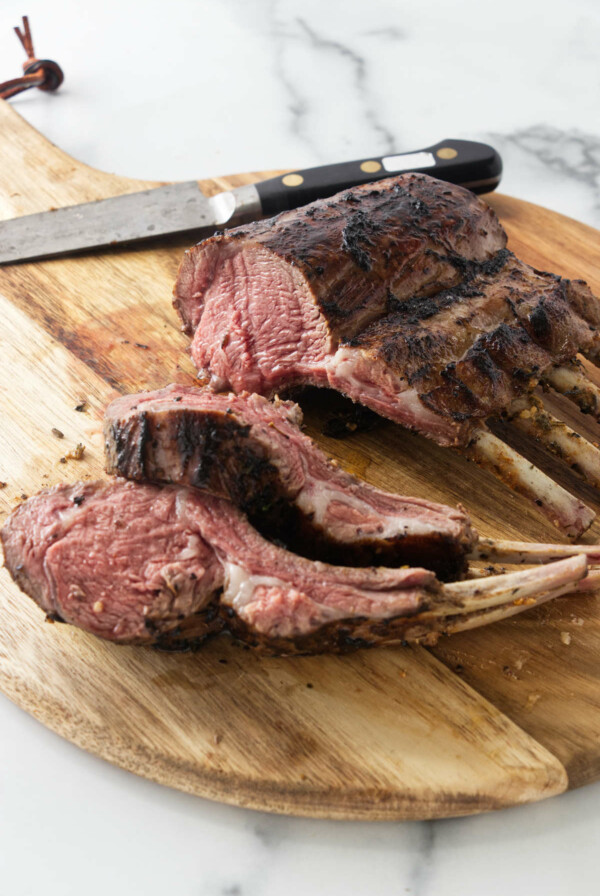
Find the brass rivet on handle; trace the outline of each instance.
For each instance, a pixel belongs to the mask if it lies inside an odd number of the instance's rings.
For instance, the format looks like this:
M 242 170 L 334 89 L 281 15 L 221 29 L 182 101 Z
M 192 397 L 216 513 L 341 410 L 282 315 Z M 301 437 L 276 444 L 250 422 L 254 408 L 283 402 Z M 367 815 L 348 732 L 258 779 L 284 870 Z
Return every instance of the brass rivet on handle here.
M 435 153 L 439 158 L 447 160 L 455 158 L 458 154 L 456 150 L 450 147 L 442 147 Z
M 282 182 L 285 186 L 292 187 L 299 186 L 304 182 L 304 178 L 298 174 L 289 174 L 282 177 Z
M 375 160 L 368 160 L 361 163 L 360 168 L 363 172 L 368 173 L 375 173 L 381 169 L 381 163 Z

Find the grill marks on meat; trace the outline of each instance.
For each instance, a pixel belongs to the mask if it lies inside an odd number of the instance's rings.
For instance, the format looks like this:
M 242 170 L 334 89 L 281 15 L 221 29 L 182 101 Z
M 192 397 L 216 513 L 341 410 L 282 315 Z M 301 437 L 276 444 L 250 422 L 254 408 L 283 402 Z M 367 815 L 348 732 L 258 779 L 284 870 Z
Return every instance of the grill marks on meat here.
M 305 556 L 337 564 L 398 566 L 405 564 L 428 567 L 444 579 L 458 578 L 466 567 L 466 555 L 473 547 L 477 538 L 462 507 L 457 510 L 423 500 L 387 494 L 338 469 L 299 428 L 302 418 L 300 407 L 290 402 L 270 402 L 257 395 L 214 394 L 209 391 L 174 385 L 162 390 L 119 398 L 106 409 L 104 430 L 108 472 L 131 479 L 178 483 L 204 489 L 217 496 L 230 499 L 247 514 L 253 525 L 264 535 Z
M 557 276 L 534 270 L 503 249 L 496 258 L 497 265 L 474 266 L 460 285 L 426 298 L 414 298 L 372 325 L 351 341 L 350 346 L 360 350 L 374 366 L 385 366 L 388 371 L 417 391 L 421 402 L 440 415 L 459 421 L 487 417 L 502 411 L 549 367 L 573 357 L 581 348 L 586 349 L 598 340 L 597 330 L 600 325 L 600 308 L 582 281 L 566 281 Z
M 578 351 L 599 352 L 600 307 L 585 284 L 531 269 L 505 249 L 506 235 L 492 210 L 467 190 L 412 173 L 353 189 L 267 221 L 238 228 L 200 243 L 185 255 L 175 288 L 175 305 L 193 339 L 191 352 L 198 369 L 210 375 L 213 389 L 251 390 L 266 395 L 301 384 L 332 386 L 362 404 L 445 445 L 467 446 L 477 421 L 507 408 L 512 399 L 527 392 L 550 366 L 570 360 Z
M 461 265 L 489 260 L 505 245 L 506 237 L 493 212 L 480 200 L 458 187 L 411 174 L 356 188 L 266 221 L 235 229 L 203 242 L 185 254 L 175 289 L 175 305 L 189 334 L 195 334 L 191 353 L 198 368 L 211 374 L 215 386 L 270 394 L 280 387 L 307 382 L 327 386 L 328 378 L 325 364 L 343 339 L 351 339 L 390 308 L 390 303 L 437 291 L 461 281 Z
M 162 486 L 118 480 L 56 487 L 29 499 L 12 514 L 1 531 L 7 567 L 17 583 L 49 614 L 111 641 L 181 647 L 225 628 L 235 632 L 237 636 L 281 653 L 349 649 L 357 646 L 351 635 L 360 628 L 362 640 L 376 642 L 401 640 L 413 617 L 441 600 L 441 588 L 432 572 L 422 569 L 356 569 L 336 567 L 298 557 L 264 540 L 231 503 L 182 486 Z

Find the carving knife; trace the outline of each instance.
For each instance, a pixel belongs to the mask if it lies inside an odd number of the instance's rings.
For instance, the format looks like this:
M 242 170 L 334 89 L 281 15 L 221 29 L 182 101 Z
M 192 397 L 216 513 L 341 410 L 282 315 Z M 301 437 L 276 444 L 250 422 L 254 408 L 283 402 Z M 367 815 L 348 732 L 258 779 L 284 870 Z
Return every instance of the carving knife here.
M 176 234 L 189 234 L 191 239 L 201 239 L 224 227 L 230 227 L 279 213 L 334 194 L 346 188 L 411 171 L 423 173 L 466 187 L 477 193 L 492 191 L 499 184 L 502 168 L 501 157 L 491 146 L 476 142 L 449 139 L 421 150 L 317 167 L 294 172 L 206 197 L 195 181 L 176 183 L 138 192 L 25 216 L 0 222 L 0 265 L 42 259 L 130 244 Z

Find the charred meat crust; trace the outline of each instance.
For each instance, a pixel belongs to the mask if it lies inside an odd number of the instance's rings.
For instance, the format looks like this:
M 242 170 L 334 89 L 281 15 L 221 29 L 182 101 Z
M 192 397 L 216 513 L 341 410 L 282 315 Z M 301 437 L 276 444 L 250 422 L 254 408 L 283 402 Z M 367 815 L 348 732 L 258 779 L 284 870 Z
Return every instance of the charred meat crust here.
M 155 629 L 151 622 L 147 622 L 147 629 L 153 638 L 152 645 L 159 650 L 173 652 L 181 652 L 197 650 L 211 637 L 223 633 L 226 629 L 226 616 L 222 614 L 219 602 L 219 594 L 217 594 L 201 612 L 192 615 L 182 620 L 174 627 L 167 631 L 162 631 L 158 625 Z
M 582 281 L 569 281 L 527 266 L 506 249 L 506 236 L 492 209 L 468 191 L 415 173 L 359 187 L 271 219 L 238 228 L 200 243 L 184 256 L 175 290 L 175 303 L 189 333 L 194 333 L 191 352 L 197 367 L 209 376 L 212 389 L 248 390 L 268 395 L 304 385 L 330 386 L 376 411 L 444 445 L 467 446 L 480 419 L 505 411 L 513 399 L 530 391 L 550 365 L 564 363 L 583 350 L 594 357 L 600 353 L 600 305 Z
M 403 280 L 422 289 L 433 278 L 448 285 L 459 281 L 461 273 L 457 259 L 462 256 L 484 261 L 506 244 L 506 236 L 494 213 L 482 200 L 460 187 L 442 183 L 425 175 L 409 174 L 357 187 L 266 220 L 235 228 L 198 244 L 184 260 L 176 288 L 174 302 L 188 334 L 195 329 L 188 311 L 188 298 L 182 285 L 189 262 L 197 252 L 221 243 L 251 244 L 262 247 L 297 268 L 309 283 L 316 302 L 328 321 L 330 329 L 340 337 L 353 335 L 359 326 L 385 312 L 389 287 L 396 296 L 395 284 L 404 298 Z
M 122 423 L 118 421 L 110 425 L 110 431 L 106 434 L 105 443 L 107 454 L 107 463 L 109 471 L 121 469 L 125 471 L 122 475 L 130 479 L 144 479 L 146 444 L 149 438 L 148 426 L 145 413 L 141 411 L 139 415 Z
M 414 297 L 405 303 L 397 303 L 393 311 L 367 328 L 349 343 L 374 361 L 384 363 L 391 373 L 404 378 L 418 393 L 422 403 L 440 415 L 460 421 L 491 416 L 504 410 L 514 397 L 530 389 L 550 365 L 566 361 L 595 343 L 600 319 L 598 304 L 585 284 L 531 269 L 505 249 L 485 264 L 464 264 L 465 277 L 459 285 L 426 297 Z
M 414 508 L 414 500 L 380 493 L 368 487 L 348 474 L 342 474 L 294 424 L 275 416 L 274 406 L 258 396 L 216 396 L 209 392 L 172 386 L 154 393 L 143 393 L 118 400 L 107 408 L 105 419 L 105 446 L 108 472 L 130 479 L 191 485 L 234 502 L 263 536 L 303 556 L 337 565 L 423 566 L 433 570 L 443 581 L 459 578 L 466 570 L 466 555 L 475 537 L 463 512 L 425 503 Z M 330 494 L 329 501 L 347 503 L 352 529 L 336 528 L 337 518 L 329 527 L 320 523 L 298 494 L 308 485 L 314 493 Z M 389 513 L 412 514 L 392 535 L 366 534 L 361 537 L 361 513 L 369 525 L 381 495 L 381 531 Z M 432 523 L 426 528 L 420 523 L 430 517 Z
M 431 627 L 413 621 L 410 616 L 400 616 L 374 620 L 366 617 L 340 620 L 323 626 L 315 633 L 293 638 L 281 638 L 265 637 L 256 632 L 238 617 L 232 616 L 225 623 L 227 630 L 237 641 L 261 654 L 269 656 L 300 656 L 326 654 L 347 654 L 359 649 L 388 645 L 414 643 L 426 643 L 429 647 L 435 644 L 439 636 Z M 441 618 L 438 624 L 441 628 L 443 622 Z
M 367 617 L 342 619 L 322 626 L 318 631 L 308 635 L 286 638 L 260 635 L 229 608 L 214 601 L 207 611 L 188 618 L 175 628 L 167 632 L 158 632 L 151 646 L 161 651 L 174 652 L 192 652 L 201 649 L 207 640 L 217 635 L 228 634 L 242 646 L 266 656 L 303 656 L 325 654 L 347 654 L 359 649 L 387 645 L 420 642 L 432 646 L 440 636 L 430 627 L 414 621 L 410 615 L 374 620 Z M 437 624 L 442 628 L 444 620 L 442 616 Z
M 281 485 L 278 481 L 278 471 L 268 460 L 258 443 L 249 439 L 250 425 L 242 425 L 225 413 L 207 412 L 201 415 L 181 407 L 166 415 L 144 410 L 137 416 L 132 415 L 125 419 L 108 420 L 105 424 L 105 448 L 108 472 L 130 479 L 164 482 L 179 481 L 197 488 L 203 488 L 220 497 L 230 497 L 247 513 L 269 513 L 280 496 Z M 162 456 L 158 454 L 159 442 L 166 454 L 169 446 L 173 448 L 172 457 L 177 457 L 178 473 L 159 462 Z
M 189 632 L 184 626 L 160 637 L 153 646 L 160 650 L 178 652 L 199 650 L 211 636 L 218 634 L 229 634 L 242 646 L 266 656 L 303 656 L 325 654 L 347 654 L 359 649 L 388 645 L 420 642 L 432 646 L 439 636 L 431 626 L 425 626 L 408 615 L 375 620 L 364 617 L 343 619 L 323 625 L 319 630 L 309 635 L 288 638 L 265 636 L 257 632 L 227 607 L 215 605 L 217 619 L 214 628 L 194 634 L 194 619 L 188 620 Z M 437 624 L 441 629 L 445 619 L 441 617 Z

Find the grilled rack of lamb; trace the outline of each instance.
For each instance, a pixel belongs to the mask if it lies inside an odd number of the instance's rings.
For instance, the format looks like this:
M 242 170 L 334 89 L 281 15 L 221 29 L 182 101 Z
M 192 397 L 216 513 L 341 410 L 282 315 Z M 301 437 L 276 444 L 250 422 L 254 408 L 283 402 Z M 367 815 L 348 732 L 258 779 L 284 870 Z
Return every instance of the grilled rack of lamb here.
M 600 451 L 553 417 L 532 392 L 538 384 L 567 395 L 583 409 L 598 414 L 599 394 L 576 357 L 580 353 L 595 363 L 600 357 L 600 305 L 583 281 L 570 281 L 529 267 L 507 250 L 505 233 L 493 211 L 470 191 L 415 173 L 357 187 L 265 221 L 242 226 L 207 239 L 185 254 L 175 288 L 174 303 L 192 340 L 191 356 L 214 390 L 252 391 L 267 395 L 307 384 L 330 387 L 445 446 L 453 446 L 488 468 L 530 499 L 572 538 L 582 534 L 595 517 L 592 510 L 510 448 L 486 427 L 486 419 L 504 415 L 562 457 L 566 453 L 572 466 L 596 484 L 600 478 Z
M 208 635 L 227 630 L 249 645 L 275 654 L 342 652 L 365 646 L 403 642 L 434 643 L 440 633 L 450 633 L 480 626 L 517 613 L 555 597 L 598 587 L 600 570 L 587 571 L 588 561 L 584 554 L 514 573 L 441 585 L 433 572 L 421 568 L 337 567 L 300 557 L 264 540 L 232 503 L 195 488 L 117 480 L 56 486 L 27 500 L 12 513 L 1 531 L 7 568 L 17 583 L 54 620 L 67 622 L 117 643 L 154 644 L 175 650 L 199 645 Z

